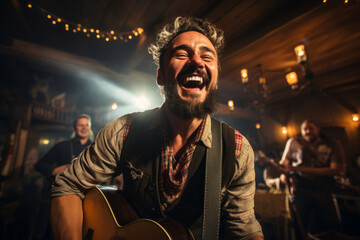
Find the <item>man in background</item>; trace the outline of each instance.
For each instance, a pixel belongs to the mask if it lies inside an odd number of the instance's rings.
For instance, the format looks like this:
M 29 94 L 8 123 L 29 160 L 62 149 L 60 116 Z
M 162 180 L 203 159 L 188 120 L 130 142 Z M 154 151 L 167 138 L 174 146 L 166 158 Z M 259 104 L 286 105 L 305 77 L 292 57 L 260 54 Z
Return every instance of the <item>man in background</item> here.
M 41 173 L 49 179 L 53 179 L 56 175 L 64 170 L 70 164 L 71 160 L 78 156 L 85 148 L 91 144 L 91 140 L 89 138 L 90 134 L 92 134 L 91 129 L 91 120 L 90 115 L 82 114 L 77 116 L 73 124 L 74 137 L 69 140 L 59 142 L 53 146 L 45 156 L 40 159 L 35 165 L 35 169 Z
M 91 130 L 91 119 L 89 115 L 85 114 L 78 115 L 73 123 L 73 132 L 71 140 L 65 140 L 57 141 L 55 145 L 35 164 L 35 169 L 44 175 L 47 180 L 44 183 L 38 216 L 37 217 L 36 229 L 34 235 L 34 239 L 51 239 L 51 233 L 49 224 L 50 197 L 49 192 L 50 186 L 54 180 L 56 175 L 63 171 L 67 168 L 72 160 L 76 157 L 87 147 L 91 144 L 91 139 L 93 134 Z
M 306 233 L 320 233 L 329 230 L 338 230 L 340 226 L 337 209 L 334 203 L 332 194 L 335 186 L 335 177 L 341 175 L 345 168 L 344 152 L 338 142 L 325 136 L 321 133 L 318 125 L 313 120 L 304 120 L 301 125 L 301 135 L 289 139 L 284 150 L 280 164 L 284 166 L 288 174 L 294 174 L 295 197 L 298 210 Z M 296 228 L 298 237 L 301 229 Z M 294 220 L 299 221 L 299 219 Z

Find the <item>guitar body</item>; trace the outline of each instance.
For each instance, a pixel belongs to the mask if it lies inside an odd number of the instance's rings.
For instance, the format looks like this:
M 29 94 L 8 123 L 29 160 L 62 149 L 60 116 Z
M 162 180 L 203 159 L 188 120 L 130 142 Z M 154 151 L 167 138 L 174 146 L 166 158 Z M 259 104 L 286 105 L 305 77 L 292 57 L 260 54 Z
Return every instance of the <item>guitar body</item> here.
M 171 219 L 167 219 L 156 221 L 149 219 L 139 219 L 138 216 L 118 190 L 110 187 L 96 187 L 87 193 L 83 202 L 84 217 L 83 222 L 83 236 L 84 240 L 138 240 L 142 239 L 157 240 L 194 240 L 192 233 L 184 226 L 180 223 Z

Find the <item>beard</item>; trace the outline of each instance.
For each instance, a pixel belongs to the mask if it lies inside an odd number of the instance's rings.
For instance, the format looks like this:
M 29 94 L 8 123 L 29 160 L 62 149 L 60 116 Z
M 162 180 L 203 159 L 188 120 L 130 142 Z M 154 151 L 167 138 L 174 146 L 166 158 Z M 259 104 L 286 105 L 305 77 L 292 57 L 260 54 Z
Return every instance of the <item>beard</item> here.
M 175 81 L 173 84 L 169 84 L 164 86 L 160 88 L 162 94 L 165 98 L 166 105 L 171 112 L 179 117 L 186 119 L 190 119 L 194 118 L 201 119 L 205 118 L 205 116 L 212 113 L 216 110 L 216 106 L 218 95 L 218 89 L 209 89 L 206 97 L 203 102 L 198 102 L 196 98 L 192 101 L 186 101 L 180 98 L 177 89 L 177 84 Z

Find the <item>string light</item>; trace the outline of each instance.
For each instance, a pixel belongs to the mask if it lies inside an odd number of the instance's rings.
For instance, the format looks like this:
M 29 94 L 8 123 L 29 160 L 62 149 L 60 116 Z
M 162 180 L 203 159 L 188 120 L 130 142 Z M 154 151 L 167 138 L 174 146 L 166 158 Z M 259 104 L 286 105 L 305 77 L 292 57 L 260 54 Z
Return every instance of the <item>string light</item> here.
M 344 0 L 344 3 L 347 4 L 348 2 L 348 0 Z M 323 3 L 327 3 L 327 0 L 323 0 Z
M 74 23 L 68 20 L 62 18 L 52 13 L 47 10 L 28 2 L 26 5 L 29 9 L 33 8 L 41 12 L 44 17 L 49 20 L 52 25 L 60 24 L 64 24 L 64 30 L 69 32 L 71 27 L 73 33 L 82 32 L 87 37 L 94 37 L 98 39 L 103 38 L 106 42 L 120 40 L 126 42 L 140 35 L 144 32 L 144 29 L 139 27 L 129 31 L 125 32 L 118 32 L 113 30 L 107 31 L 102 30 L 93 28 L 90 26 L 83 26 L 80 24 Z

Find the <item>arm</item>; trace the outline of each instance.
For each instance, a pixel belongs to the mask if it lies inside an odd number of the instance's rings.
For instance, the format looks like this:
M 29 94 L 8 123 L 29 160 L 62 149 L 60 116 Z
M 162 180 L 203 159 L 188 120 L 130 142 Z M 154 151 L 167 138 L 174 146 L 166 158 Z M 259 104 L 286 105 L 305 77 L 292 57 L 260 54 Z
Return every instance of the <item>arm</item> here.
M 340 175 L 341 172 L 343 168 L 343 164 L 336 162 L 331 162 L 330 165 L 330 167 L 326 168 L 319 168 L 303 167 L 299 166 L 293 167 L 291 165 L 285 168 L 289 171 L 293 170 L 299 172 L 307 173 L 312 175 L 319 176 L 326 176 L 328 177 Z
M 231 183 L 227 188 L 222 190 L 223 199 L 222 210 L 222 228 L 224 235 L 224 239 L 228 240 L 233 239 L 250 239 L 259 240 L 263 239 L 261 227 L 255 217 L 254 210 L 255 181 L 254 162 L 254 153 L 248 141 L 245 137 L 242 137 L 242 144 L 240 153 L 237 157 L 235 167 L 235 173 Z
M 57 167 L 54 169 L 53 170 L 51 173 L 52 176 L 55 176 L 59 173 L 63 172 L 69 165 L 70 164 L 65 164 L 67 165 L 62 165 Z
M 51 224 L 53 232 L 58 239 L 77 239 L 79 232 L 81 237 L 82 230 L 82 200 L 87 189 L 89 189 L 111 178 L 117 166 L 120 157 L 122 144 L 123 130 L 122 126 L 125 120 L 122 118 L 111 123 L 98 134 L 94 143 L 86 149 L 76 158 L 72 161 L 68 168 L 67 168 L 57 176 L 51 189 L 52 202 L 51 209 Z
M 82 206 L 82 200 L 76 195 L 66 195 L 58 197 L 52 199 L 51 204 L 51 209 L 50 222 L 53 234 L 55 240 L 61 239 L 62 240 L 82 240 L 82 221 L 83 217 Z

